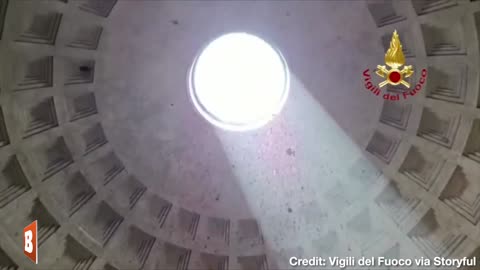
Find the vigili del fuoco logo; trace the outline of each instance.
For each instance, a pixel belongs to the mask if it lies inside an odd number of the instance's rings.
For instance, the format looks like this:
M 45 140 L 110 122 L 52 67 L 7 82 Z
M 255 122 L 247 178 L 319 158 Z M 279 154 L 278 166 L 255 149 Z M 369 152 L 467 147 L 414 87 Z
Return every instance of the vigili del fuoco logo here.
M 387 100 L 397 101 L 402 99 L 406 99 L 411 96 L 415 96 L 423 87 L 426 81 L 427 75 L 427 69 L 422 69 L 419 81 L 414 88 L 410 88 L 411 86 L 407 79 L 411 77 L 414 73 L 413 65 L 405 65 L 405 57 L 403 53 L 402 45 L 396 29 L 393 33 L 390 45 L 385 55 L 385 65 L 377 65 L 375 72 L 380 78 L 385 79 L 377 85 L 374 84 L 370 75 L 370 70 L 366 69 L 363 73 L 365 88 L 375 95 L 379 97 L 382 93 L 381 87 L 382 88 L 388 85 L 396 86 L 403 85 L 400 93 L 385 93 L 381 96 Z

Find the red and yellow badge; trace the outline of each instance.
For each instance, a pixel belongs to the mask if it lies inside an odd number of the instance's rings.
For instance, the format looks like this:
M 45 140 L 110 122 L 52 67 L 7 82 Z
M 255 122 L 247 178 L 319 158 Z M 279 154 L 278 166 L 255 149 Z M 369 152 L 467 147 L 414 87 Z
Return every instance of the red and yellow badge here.
M 414 73 L 413 65 L 405 65 L 405 58 L 400 38 L 396 30 L 393 33 L 390 45 L 385 55 L 385 65 L 377 65 L 375 73 L 384 80 L 380 82 L 377 86 L 372 83 L 370 75 L 370 70 L 368 69 L 363 72 L 365 83 L 365 88 L 379 97 L 381 90 L 379 89 L 389 84 L 394 86 L 403 85 L 406 89 L 402 91 L 403 99 L 405 99 L 409 96 L 413 96 L 422 89 L 423 85 L 426 82 L 427 70 L 422 68 L 421 77 L 414 89 L 409 89 L 411 84 L 404 79 L 411 77 Z M 385 93 L 382 98 L 389 100 L 400 100 L 400 94 Z
M 387 79 L 379 84 L 380 88 L 388 84 L 395 85 L 403 84 L 405 87 L 409 88 L 410 84 L 403 79 L 410 77 L 414 72 L 414 71 L 411 65 L 405 66 L 401 69 L 400 69 L 405 63 L 405 58 L 399 36 L 396 30 L 393 33 L 392 39 L 390 43 L 390 46 L 385 55 L 385 64 L 391 68 L 389 69 L 384 65 L 378 65 L 377 67 L 376 74 L 383 78 Z

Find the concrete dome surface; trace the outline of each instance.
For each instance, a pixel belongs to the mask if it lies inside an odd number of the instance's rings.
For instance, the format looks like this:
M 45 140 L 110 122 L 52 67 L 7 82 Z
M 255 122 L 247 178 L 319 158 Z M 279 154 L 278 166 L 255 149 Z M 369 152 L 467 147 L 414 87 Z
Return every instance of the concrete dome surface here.
M 142 269 L 257 270 L 297 269 L 296 259 L 320 257 L 451 258 L 471 258 L 480 256 L 480 111 L 479 58 L 480 0 L 260 1 L 0 0 L 0 270 L 49 269 L 102 270 Z M 288 74 L 268 73 L 262 54 L 252 57 L 241 52 L 217 57 L 217 64 L 228 58 L 257 63 L 249 69 L 234 68 L 250 74 L 262 83 L 258 89 L 217 68 L 202 91 L 211 95 L 224 94 L 214 106 L 214 115 L 229 108 L 227 119 L 252 119 L 262 115 L 261 125 L 232 131 L 203 117 L 191 97 L 191 72 L 203 49 L 217 38 L 233 33 L 249 33 L 281 53 L 277 60 L 288 68 Z M 421 89 L 412 93 L 403 84 L 383 86 L 381 96 L 365 88 L 368 80 L 377 85 L 382 79 L 374 73 L 378 65 L 385 65 L 385 56 L 395 29 L 400 37 L 406 64 L 413 66 L 413 75 L 406 79 L 412 88 L 426 77 Z M 38 266 L 24 255 L 23 228 L 36 220 L 38 225 Z M 256 111 L 269 97 L 266 90 L 288 84 L 288 95 L 276 94 L 267 113 Z M 384 100 L 384 94 L 401 97 L 397 100 Z M 225 94 L 226 86 L 240 91 Z M 246 98 L 247 89 L 256 95 Z

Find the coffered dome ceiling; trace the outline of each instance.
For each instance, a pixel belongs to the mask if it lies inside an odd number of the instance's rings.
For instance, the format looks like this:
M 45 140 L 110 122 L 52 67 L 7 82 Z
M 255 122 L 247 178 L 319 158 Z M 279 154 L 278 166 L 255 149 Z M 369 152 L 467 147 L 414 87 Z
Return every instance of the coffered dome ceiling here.
M 97 0 L 29 1 L 0 0 L 0 168 L 0 269 L 213 269 L 218 270 L 289 269 L 289 257 L 332 256 L 382 256 L 394 258 L 460 257 L 478 255 L 480 244 L 480 183 L 480 145 L 479 52 L 480 2 L 455 0 L 417 1 L 138 1 Z M 195 58 L 208 43 L 224 34 L 243 31 L 261 38 L 283 54 L 290 72 L 289 96 L 281 112 L 261 128 L 241 132 L 224 130 L 209 123 L 197 111 L 190 98 L 188 76 Z M 400 101 L 386 101 L 365 89 L 362 73 L 383 64 L 393 31 L 398 30 L 407 64 L 415 67 L 411 82 L 419 81 L 423 67 L 429 72 L 426 84 L 416 95 Z M 38 219 L 39 266 L 34 266 L 22 253 L 22 228 Z M 394 95 L 403 89 L 387 86 L 386 91 Z

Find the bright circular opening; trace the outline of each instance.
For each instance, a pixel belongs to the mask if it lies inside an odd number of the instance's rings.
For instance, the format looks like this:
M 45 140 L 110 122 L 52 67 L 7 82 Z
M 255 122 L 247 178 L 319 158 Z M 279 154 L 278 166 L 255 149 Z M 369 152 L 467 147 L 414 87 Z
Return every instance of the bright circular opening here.
M 279 51 L 259 37 L 245 33 L 230 33 L 219 37 L 207 45 L 200 53 L 193 63 L 189 76 L 190 95 L 195 106 L 199 113 L 211 123 L 220 128 L 239 131 L 259 128 L 267 123 L 280 112 L 286 101 L 289 90 L 289 71 L 285 60 Z

